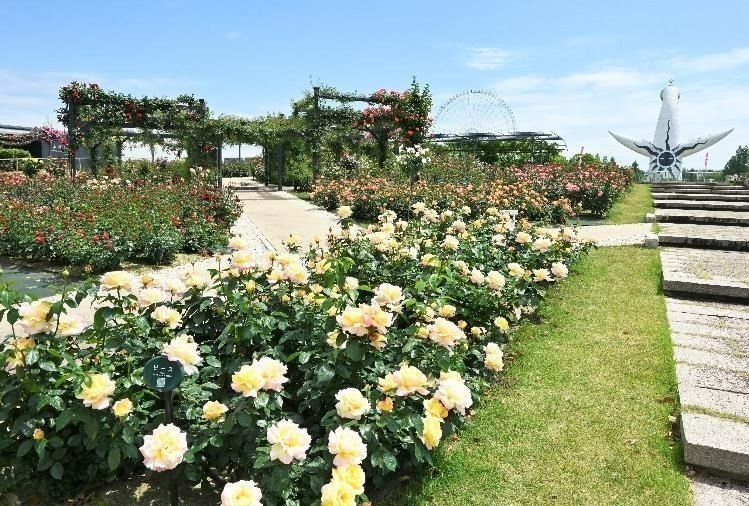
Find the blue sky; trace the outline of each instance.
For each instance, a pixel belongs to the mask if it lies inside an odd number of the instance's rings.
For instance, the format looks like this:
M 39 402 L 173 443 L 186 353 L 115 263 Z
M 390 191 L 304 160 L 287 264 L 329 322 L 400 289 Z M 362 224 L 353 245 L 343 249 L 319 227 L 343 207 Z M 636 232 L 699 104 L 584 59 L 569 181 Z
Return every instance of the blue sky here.
M 64 3 L 38 0 L 32 10 L 27 2 L 2 2 L 4 51 L 0 63 L 0 123 L 35 125 L 54 119 L 58 87 L 72 79 L 94 81 L 107 88 L 139 95 L 171 96 L 186 92 L 205 98 L 213 111 L 253 116 L 277 111 L 288 112 L 290 100 L 301 95 L 313 80 L 347 90 L 404 89 L 414 75 L 432 88 L 436 108 L 454 94 L 469 89 L 489 90 L 501 96 L 513 111 L 519 130 L 555 131 L 565 138 L 571 152 L 584 150 L 613 155 L 621 162 L 645 159 L 621 147 L 607 133 L 608 128 L 630 137 L 651 139 L 660 106 L 658 92 L 672 77 L 682 90 L 681 116 L 684 139 L 736 127 L 731 135 L 710 149 L 710 167 L 720 168 L 740 144 L 749 142 L 749 40 L 746 34 L 749 5 L 745 0 L 657 2 L 557 1 L 502 2 L 498 1 L 269 1 L 80 1 Z M 702 167 L 703 153 L 687 159 L 687 166 Z

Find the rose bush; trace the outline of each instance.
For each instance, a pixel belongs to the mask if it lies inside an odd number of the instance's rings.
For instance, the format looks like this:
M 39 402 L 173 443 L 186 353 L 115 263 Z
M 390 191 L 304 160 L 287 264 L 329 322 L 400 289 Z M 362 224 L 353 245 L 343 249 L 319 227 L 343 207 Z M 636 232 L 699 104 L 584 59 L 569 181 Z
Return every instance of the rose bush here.
M 233 196 L 223 192 L 198 173 L 188 180 L 180 178 L 172 180 L 145 179 L 91 178 L 83 175 L 73 180 L 63 177 L 55 178 L 43 173 L 32 179 L 16 173 L 0 173 L 0 255 L 11 256 L 83 267 L 92 272 L 115 268 L 125 259 L 138 259 L 152 263 L 168 263 L 179 251 L 194 252 L 211 251 L 225 246 L 229 229 L 240 213 Z
M 137 277 L 120 270 L 103 275 L 99 286 L 46 301 L 19 300 L 11 291 L 0 294 L 0 316 L 13 326 L 0 355 L 6 371 L 0 375 L 0 491 L 30 488 L 49 497 L 61 498 L 146 468 L 157 472 L 175 467 L 184 479 L 222 488 L 223 505 L 245 498 L 249 504 L 352 505 L 366 500 L 365 488 L 382 486 L 395 470 L 431 463 L 431 451 L 463 424 L 483 390 L 503 367 L 502 347 L 511 326 L 533 311 L 549 286 L 568 275 L 567 266 L 587 249 L 571 229 L 536 228 L 491 208 L 480 214 L 466 208 L 439 212 L 417 202 L 411 222 L 398 221 L 394 211 L 383 212 L 377 224 L 362 229 L 347 218 L 331 230 L 327 246 L 315 243 L 306 254 L 291 245 L 288 251 L 257 255 L 244 249 L 241 239 L 230 241 L 236 250 L 211 270 L 196 265 L 177 278 Z M 160 395 L 144 386 L 143 364 L 160 353 L 183 366 L 188 374 L 176 393 L 174 425 L 165 424 Z M 94 324 L 86 328 L 67 312 L 88 294 L 96 296 Z
M 478 211 L 493 207 L 517 209 L 522 216 L 535 221 L 560 223 L 577 214 L 605 215 L 618 197 L 622 195 L 634 179 L 634 171 L 611 164 L 605 165 L 562 166 L 553 164 L 516 167 L 505 167 L 483 163 L 469 157 L 458 158 L 447 153 L 430 152 L 428 159 L 421 157 L 418 173 L 419 180 L 413 187 L 413 194 L 407 178 L 415 171 L 408 170 L 413 158 L 406 153 L 402 156 L 407 162 L 401 167 L 391 167 L 385 170 L 365 166 L 355 173 L 330 170 L 324 172 L 325 176 L 317 181 L 310 196 L 316 204 L 331 210 L 343 205 L 351 207 L 354 217 L 361 220 L 374 221 L 382 208 L 392 209 L 405 219 L 410 204 L 414 201 L 423 201 L 440 208 L 458 207 L 467 205 Z

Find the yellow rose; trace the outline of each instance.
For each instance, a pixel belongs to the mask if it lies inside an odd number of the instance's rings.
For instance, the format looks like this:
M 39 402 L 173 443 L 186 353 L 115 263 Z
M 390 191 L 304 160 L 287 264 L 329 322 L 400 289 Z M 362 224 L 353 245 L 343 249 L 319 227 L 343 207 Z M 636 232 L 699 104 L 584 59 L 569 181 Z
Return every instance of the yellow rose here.
M 454 323 L 441 317 L 435 319 L 434 323 L 429 326 L 429 338 L 436 343 L 448 348 L 455 346 L 460 341 L 466 339 L 465 333 Z
M 506 318 L 505 318 L 501 316 L 497 316 L 494 321 L 494 325 L 503 332 L 508 330 L 509 328 L 509 324 Z
M 115 402 L 112 407 L 113 412 L 117 417 L 122 418 L 128 415 L 133 409 L 133 404 L 131 400 L 127 398 L 123 398 Z
M 353 489 L 345 482 L 337 479 L 334 479 L 322 487 L 321 492 L 321 506 L 356 506 L 356 495 Z
M 271 460 L 278 460 L 285 464 L 290 464 L 294 459 L 302 461 L 306 458 L 306 452 L 309 448 L 311 444 L 311 438 L 306 429 L 300 427 L 295 423 L 287 419 L 282 419 L 271 426 L 267 428 L 266 435 L 267 440 L 271 445 L 270 456 Z
M 532 239 L 531 235 L 525 232 L 519 232 L 516 236 L 516 242 L 520 244 L 524 244 L 530 242 Z
M 51 328 L 47 318 L 52 306 L 50 302 L 41 300 L 31 302 L 25 302 L 19 305 L 18 310 L 20 318 L 18 322 L 29 335 L 48 332 L 55 329 Z
M 224 404 L 217 401 L 209 401 L 204 404 L 203 409 L 203 418 L 210 421 L 215 420 L 220 418 L 228 411 L 228 407 Z
M 129 293 L 133 291 L 135 284 L 135 279 L 133 275 L 125 271 L 112 271 L 103 275 L 100 279 L 101 288 L 107 291 L 119 290 L 121 292 L 125 292 Z
M 392 308 L 400 305 L 404 298 L 403 292 L 401 287 L 387 283 L 382 283 L 375 289 L 373 301 L 374 302 L 380 305 L 386 305 Z
M 522 277 L 525 275 L 525 270 L 520 264 L 512 262 L 507 265 L 509 274 L 512 276 L 517 278 Z
M 361 307 L 352 307 L 350 306 L 345 308 L 343 312 L 335 318 L 343 331 L 356 336 L 365 336 L 368 332 L 368 327 L 365 321 L 365 314 Z
M 429 415 L 443 419 L 448 416 L 448 411 L 445 407 L 439 400 L 434 397 L 424 400 L 423 403 L 425 414 Z
M 388 397 L 384 398 L 386 399 L 381 400 L 377 403 L 377 407 L 379 411 L 386 412 L 391 412 L 393 409 L 393 402 L 392 398 Z
M 352 214 L 352 210 L 350 206 L 340 206 L 337 211 L 337 216 L 343 219 L 349 218 Z
M 39 441 L 45 438 L 45 433 L 42 429 L 38 428 L 37 427 L 34 431 L 32 436 L 34 440 Z
M 360 465 L 345 465 L 347 466 L 337 467 L 333 469 L 332 474 L 333 480 L 339 480 L 339 481 L 347 484 L 357 496 L 364 493 L 365 474 Z
M 256 397 L 258 393 L 265 385 L 265 381 L 261 367 L 255 363 L 251 365 L 244 364 L 237 372 L 232 375 L 232 379 L 231 388 L 245 397 Z
M 420 438 L 427 448 L 430 450 L 438 446 L 442 436 L 442 430 L 441 425 L 443 419 L 429 415 L 428 415 L 422 418 L 423 424 L 423 431 Z
M 263 389 L 279 392 L 283 389 L 283 384 L 289 380 L 284 376 L 288 370 L 287 366 L 278 360 L 267 357 L 262 357 L 252 364 L 260 368 L 264 381 Z
M 465 416 L 466 409 L 471 407 L 472 403 L 472 399 L 471 392 L 462 380 L 450 378 L 440 379 L 435 397 L 449 410 L 454 409 Z
M 116 386 L 115 382 L 111 380 L 108 374 L 93 374 L 87 378 L 83 385 L 82 390 L 75 396 L 79 399 L 83 399 L 84 405 L 98 410 L 107 408 L 110 404 L 109 396 L 113 394 Z
M 439 309 L 439 315 L 444 318 L 451 318 L 455 316 L 457 309 L 455 306 L 448 304 L 444 304 L 446 305 L 442 305 Z
M 536 282 L 551 281 L 551 274 L 549 269 L 534 269 L 533 272 L 534 277 L 534 281 Z
M 171 329 L 176 329 L 182 322 L 180 313 L 173 309 L 163 306 L 158 306 L 151 314 L 151 318 L 156 321 L 162 323 Z
M 425 396 L 429 391 L 425 388 L 427 383 L 427 377 L 418 368 L 403 364 L 398 371 L 391 373 L 390 378 L 396 390 L 395 394 L 399 396 L 406 396 L 417 392 Z M 384 384 L 380 383 L 381 388 Z

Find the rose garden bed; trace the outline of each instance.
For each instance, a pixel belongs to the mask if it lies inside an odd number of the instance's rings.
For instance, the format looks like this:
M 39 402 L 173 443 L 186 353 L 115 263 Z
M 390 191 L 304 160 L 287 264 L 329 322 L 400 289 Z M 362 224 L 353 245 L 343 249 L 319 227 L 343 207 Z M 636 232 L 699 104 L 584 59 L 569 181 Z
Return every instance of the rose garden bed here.
M 190 179 L 150 177 L 145 179 L 92 178 L 83 174 L 74 180 L 42 174 L 29 178 L 19 173 L 0 173 L 0 255 L 35 261 L 45 261 L 68 266 L 77 266 L 89 272 L 97 272 L 118 267 L 123 260 L 134 260 L 158 264 L 169 263 L 177 252 L 206 252 L 225 247 L 230 227 L 239 215 L 238 207 L 231 194 L 224 193 L 208 181 L 207 174 L 195 172 Z
M 550 285 L 567 275 L 567 265 L 586 251 L 571 229 L 537 228 L 490 208 L 478 213 L 468 208 L 438 212 L 418 203 L 411 222 L 398 221 L 394 212 L 382 213 L 377 224 L 364 229 L 352 223 L 350 208 L 339 209 L 343 226 L 332 231 L 327 249 L 317 245 L 305 254 L 290 245 L 291 252 L 254 256 L 238 238 L 230 242 L 235 252 L 217 270 L 190 269 L 180 278 L 136 277 L 120 270 L 103 275 L 98 289 L 63 294 L 57 302 L 22 301 L 8 290 L 0 294 L 0 315 L 15 328 L 0 355 L 6 370 L 0 377 L 0 491 L 32 490 L 45 497 L 64 498 L 147 468 L 157 472 L 174 468 L 186 480 L 223 489 L 223 504 L 261 504 L 322 505 L 354 505 L 366 500 L 366 491 L 385 485 L 395 471 L 431 463 L 431 451 L 464 423 L 485 388 L 502 368 L 502 347 L 512 326 L 535 309 Z M 176 392 L 175 424 L 165 424 L 160 395 L 144 386 L 143 365 L 149 358 L 162 354 L 182 365 L 188 376 Z M 97 295 L 95 322 L 87 328 L 65 311 L 89 293 Z

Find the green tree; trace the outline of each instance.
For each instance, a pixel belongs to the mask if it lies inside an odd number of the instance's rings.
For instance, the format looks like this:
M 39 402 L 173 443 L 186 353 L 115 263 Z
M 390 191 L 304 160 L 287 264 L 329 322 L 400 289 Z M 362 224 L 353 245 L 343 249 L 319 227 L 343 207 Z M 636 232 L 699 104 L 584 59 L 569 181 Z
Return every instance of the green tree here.
M 739 146 L 737 149 L 735 154 L 729 159 L 724 168 L 724 173 L 727 175 L 736 174 L 749 173 L 749 146 Z

